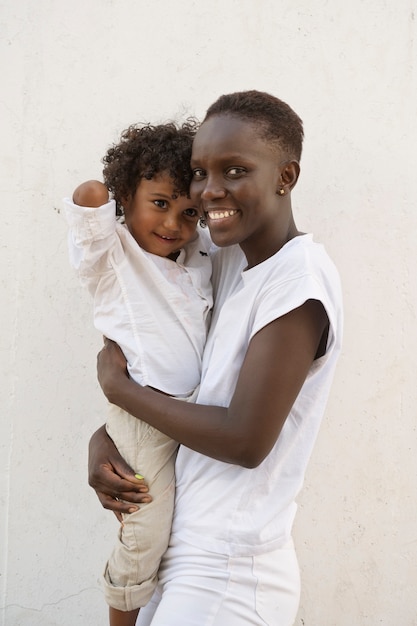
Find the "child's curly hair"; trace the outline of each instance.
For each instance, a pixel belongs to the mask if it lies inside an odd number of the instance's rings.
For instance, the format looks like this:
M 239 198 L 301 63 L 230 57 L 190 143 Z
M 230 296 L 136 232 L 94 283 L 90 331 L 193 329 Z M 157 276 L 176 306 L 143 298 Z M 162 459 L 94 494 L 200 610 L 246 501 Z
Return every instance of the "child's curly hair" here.
M 151 179 L 155 174 L 167 172 L 172 179 L 176 194 L 188 193 L 192 175 L 190 164 L 192 143 L 199 124 L 194 118 L 188 118 L 181 126 L 173 122 L 157 125 L 132 125 L 122 132 L 120 142 L 110 147 L 103 159 L 104 167 L 103 171 L 104 181 L 115 200 L 117 214 L 122 214 L 123 199 L 134 194 L 142 178 Z

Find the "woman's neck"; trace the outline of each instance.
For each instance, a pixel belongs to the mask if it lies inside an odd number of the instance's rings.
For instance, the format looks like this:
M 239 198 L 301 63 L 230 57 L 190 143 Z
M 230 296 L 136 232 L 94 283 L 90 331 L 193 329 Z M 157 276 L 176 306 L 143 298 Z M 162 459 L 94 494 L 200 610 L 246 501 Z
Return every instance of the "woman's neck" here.
M 275 231 L 270 231 L 267 238 L 262 237 L 261 246 L 255 247 L 249 242 L 242 242 L 240 246 L 246 257 L 248 262 L 246 269 L 250 269 L 255 266 L 263 262 L 274 255 L 287 243 L 292 239 L 300 235 L 304 234 L 297 229 L 292 214 L 285 229 L 280 228 L 276 228 Z

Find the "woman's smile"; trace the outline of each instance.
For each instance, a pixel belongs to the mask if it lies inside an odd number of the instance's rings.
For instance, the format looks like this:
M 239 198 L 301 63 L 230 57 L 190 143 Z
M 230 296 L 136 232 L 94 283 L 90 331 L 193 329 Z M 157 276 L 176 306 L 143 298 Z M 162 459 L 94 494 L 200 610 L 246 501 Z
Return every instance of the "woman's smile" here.
M 232 217 L 239 212 L 235 209 L 229 209 L 218 208 L 214 209 L 209 209 L 205 211 L 205 213 L 209 220 L 214 221 L 218 221 L 227 219 Z

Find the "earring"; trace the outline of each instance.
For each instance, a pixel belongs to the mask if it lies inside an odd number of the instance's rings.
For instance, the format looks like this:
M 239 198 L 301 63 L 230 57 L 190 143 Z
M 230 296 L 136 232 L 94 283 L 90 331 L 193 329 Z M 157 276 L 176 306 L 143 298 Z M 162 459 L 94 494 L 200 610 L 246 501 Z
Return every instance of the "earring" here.
M 276 192 L 277 194 L 282 196 L 283 195 L 285 194 L 285 190 L 282 188 L 280 189 Z

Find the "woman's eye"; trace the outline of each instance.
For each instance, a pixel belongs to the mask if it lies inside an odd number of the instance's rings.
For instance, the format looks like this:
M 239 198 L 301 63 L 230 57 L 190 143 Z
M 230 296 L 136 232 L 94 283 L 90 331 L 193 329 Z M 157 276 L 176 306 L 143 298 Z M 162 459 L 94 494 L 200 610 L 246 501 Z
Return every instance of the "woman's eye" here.
M 189 208 L 184 211 L 184 215 L 185 215 L 188 217 L 196 217 L 198 216 L 198 212 L 197 209 L 193 208 Z
M 167 201 L 165 200 L 154 200 L 154 204 L 158 207 L 162 209 L 168 208 L 167 207 Z
M 246 172 L 245 168 L 241 167 L 232 167 L 227 170 L 227 174 L 231 176 L 238 176 L 243 174 Z
M 204 178 L 205 174 L 205 172 L 203 169 L 197 168 L 193 170 L 193 178 L 196 179 L 200 179 Z

